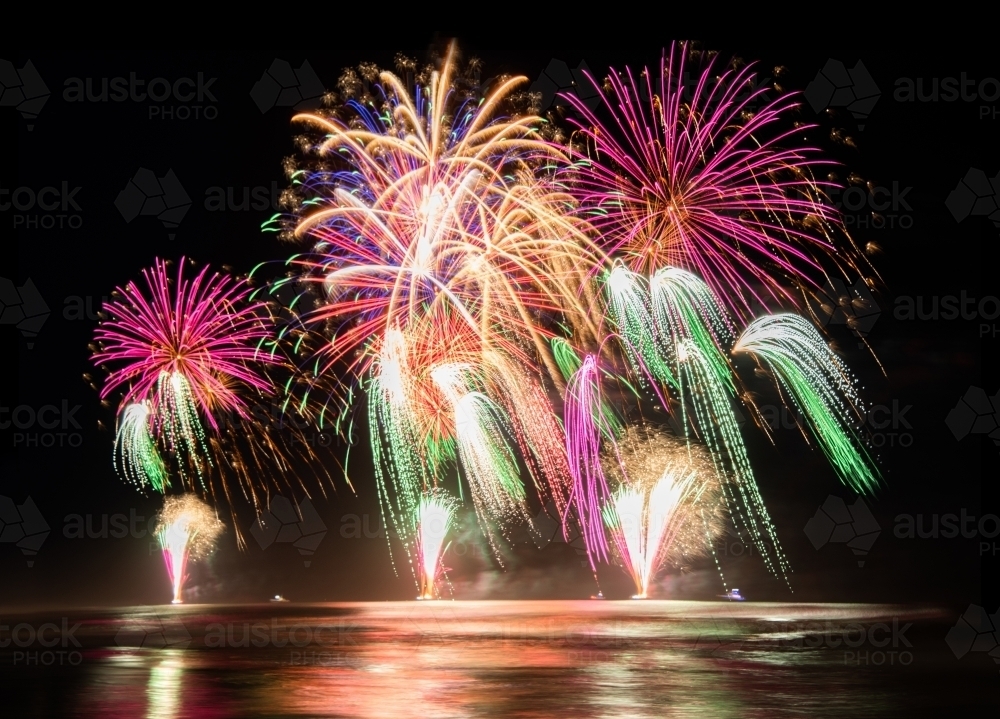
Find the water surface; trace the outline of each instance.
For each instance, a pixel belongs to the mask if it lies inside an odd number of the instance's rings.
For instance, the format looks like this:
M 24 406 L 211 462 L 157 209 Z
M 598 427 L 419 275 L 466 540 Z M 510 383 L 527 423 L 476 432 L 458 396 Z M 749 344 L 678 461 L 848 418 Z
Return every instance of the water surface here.
M 942 609 L 892 605 L 631 601 L 445 601 L 305 605 L 281 603 L 233 606 L 187 605 L 37 613 L 6 609 L 0 616 L 0 675 L 9 716 L 131 718 L 288 717 L 792 717 L 939 717 L 979 707 L 995 717 L 1000 706 L 1000 667 L 982 650 L 958 656 L 944 640 L 957 616 Z

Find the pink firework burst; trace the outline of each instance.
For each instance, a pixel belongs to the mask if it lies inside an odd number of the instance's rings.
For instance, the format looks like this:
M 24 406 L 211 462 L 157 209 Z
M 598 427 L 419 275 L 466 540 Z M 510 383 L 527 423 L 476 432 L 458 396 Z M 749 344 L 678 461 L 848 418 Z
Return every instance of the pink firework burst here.
M 234 412 L 242 416 L 247 406 L 238 391 L 241 385 L 266 393 L 272 390 L 271 384 L 257 367 L 281 362 L 260 346 L 270 337 L 266 305 L 249 301 L 251 289 L 245 282 L 204 268 L 192 278 L 185 277 L 185 262 L 182 257 L 171 279 L 167 262 L 157 259 L 154 267 L 143 270 L 144 287 L 132 282 L 116 290 L 115 299 L 105 304 L 102 311 L 110 317 L 101 322 L 95 333 L 98 347 L 93 356 L 94 363 L 111 367 L 101 391 L 102 400 L 118 389 L 124 388 L 123 404 L 157 397 L 162 376 L 182 376 L 189 387 L 192 399 L 207 421 L 215 428 L 214 412 Z
M 592 77 L 603 102 L 594 112 L 573 95 L 565 96 L 583 119 L 574 122 L 585 142 L 574 171 L 576 191 L 602 236 L 605 250 L 622 258 L 633 271 L 649 274 L 666 266 L 682 267 L 702 277 L 739 317 L 753 317 L 753 305 L 800 304 L 795 288 L 809 292 L 823 286 L 827 268 L 858 273 L 868 264 L 845 231 L 839 213 L 825 194 L 835 183 L 813 179 L 814 172 L 827 172 L 834 163 L 819 157 L 817 149 L 802 145 L 803 127 L 792 127 L 786 122 L 799 103 L 787 93 L 770 100 L 751 67 L 721 71 L 710 61 L 691 61 L 688 46 L 676 43 L 661 58 L 658 79 L 646 68 L 641 73 L 612 71 L 603 85 Z

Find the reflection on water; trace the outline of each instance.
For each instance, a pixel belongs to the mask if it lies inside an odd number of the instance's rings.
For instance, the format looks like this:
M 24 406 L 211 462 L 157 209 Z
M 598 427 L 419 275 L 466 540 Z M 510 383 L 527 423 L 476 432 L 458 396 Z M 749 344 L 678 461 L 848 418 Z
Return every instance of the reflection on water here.
M 80 626 L 83 661 L 72 667 L 31 665 L 0 649 L 0 676 L 23 687 L 18 716 L 157 717 L 489 717 L 771 717 L 940 716 L 964 707 L 1000 707 L 1000 675 L 984 653 L 957 660 L 943 640 L 953 616 L 941 610 L 869 605 L 814 605 L 733 603 L 569 601 L 565 602 L 428 602 L 321 605 L 148 607 L 67 617 Z M 25 618 L 36 627 L 51 618 Z
M 169 654 L 156 665 L 151 668 L 147 688 L 147 719 L 174 719 L 178 714 L 178 709 L 181 704 L 181 693 L 184 670 L 184 659 L 182 654 L 176 650 L 166 650 Z

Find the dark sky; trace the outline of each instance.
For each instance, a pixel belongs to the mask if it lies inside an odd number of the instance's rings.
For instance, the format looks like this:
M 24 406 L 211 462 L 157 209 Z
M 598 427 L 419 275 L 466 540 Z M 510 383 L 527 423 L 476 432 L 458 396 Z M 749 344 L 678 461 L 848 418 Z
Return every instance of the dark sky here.
M 284 184 L 281 159 L 293 152 L 289 107 L 258 108 L 249 91 L 277 57 L 297 67 L 307 59 L 324 85 L 333 86 L 343 67 L 369 60 L 390 67 L 396 51 L 423 59 L 432 43 L 448 34 L 357 41 L 336 31 L 322 48 L 254 46 L 251 50 L 64 54 L 42 48 L 3 57 L 21 71 L 29 59 L 51 94 L 34 120 L 10 107 L 0 108 L 3 131 L 0 210 L 2 276 L 21 288 L 30 278 L 50 312 L 33 342 L 4 318 L 0 333 L 4 356 L 17 358 L 17 372 L 3 375 L 1 407 L 79 407 L 64 428 L 0 429 L 0 494 L 20 506 L 29 495 L 51 529 L 36 556 L 28 557 L 0 533 L 0 605 L 157 603 L 169 594 L 161 560 L 146 536 L 69 537 L 74 516 L 91 516 L 93 533 L 100 534 L 103 516 L 152 517 L 160 500 L 143 497 L 115 476 L 111 458 L 113 417 L 83 379 L 100 300 L 158 258 L 186 256 L 245 274 L 260 262 L 280 262 L 294 251 L 259 230 L 273 209 L 213 209 L 210 200 L 229 188 L 238 202 L 246 189 L 263 198 Z M 779 83 L 788 91 L 803 91 L 831 58 L 851 68 L 861 59 L 881 94 L 863 128 L 842 106 L 819 116 L 806 103 L 798 119 L 822 124 L 809 137 L 843 165 L 842 178 L 854 172 L 878 189 L 874 202 L 889 201 L 876 223 L 864 193 L 853 195 L 846 213 L 859 244 L 877 243 L 883 251 L 873 258 L 884 284 L 874 299 L 880 311 L 867 337 L 886 373 L 842 325 L 828 328 L 873 404 L 887 408 L 871 424 L 886 487 L 868 504 L 881 532 L 866 556 L 858 557 L 842 542 L 814 548 L 803 528 L 830 495 L 855 502 L 817 452 L 805 446 L 794 427 L 778 428 L 774 446 L 750 426 L 745 433 L 758 479 L 794 568 L 792 595 L 732 538 L 720 558 L 728 580 L 754 599 L 829 601 L 929 601 L 997 606 L 1000 596 L 995 549 L 998 526 L 983 515 L 999 515 L 998 448 L 982 432 L 956 439 L 944 419 L 972 386 L 996 394 L 997 305 L 981 298 L 1000 294 L 986 247 L 995 246 L 1000 231 L 980 209 L 958 223 L 944 201 L 973 167 L 995 177 L 999 171 L 1000 85 L 1000 65 L 986 49 L 866 42 L 814 41 L 793 43 L 707 40 L 705 48 L 758 63 L 763 78 L 784 67 Z M 303 600 L 409 599 L 415 590 L 405 567 L 395 576 L 384 536 L 350 537 L 355 514 L 374 536 L 380 523 L 369 451 L 362 436 L 349 465 L 356 496 L 340 481 L 335 494 L 312 500 L 328 531 L 308 566 L 289 543 L 261 547 L 247 532 L 253 517 L 248 506 L 237 507 L 248 546 L 240 552 L 231 526 L 212 561 L 194 569 L 191 585 L 198 598 L 255 601 L 278 592 Z M 563 544 L 514 546 L 505 573 L 494 568 L 470 529 L 456 539 L 451 563 L 457 596 L 587 597 L 596 587 L 577 552 Z M 483 59 L 483 77 L 512 72 L 536 79 L 553 57 L 576 67 L 583 59 L 596 74 L 614 66 L 656 61 L 668 35 L 595 40 L 536 30 L 531 37 L 487 38 L 460 33 L 462 51 Z M 153 216 L 126 221 L 113 202 L 140 167 L 162 177 L 172 169 L 192 201 L 178 228 L 168 230 Z M 71 102 L 66 97 L 80 80 L 127 77 L 193 79 L 194 100 Z M 991 317 L 944 318 L 904 319 L 896 309 L 921 297 L 926 311 L 934 300 L 964 295 Z M 929 537 L 899 538 L 908 516 L 922 515 L 924 525 L 965 512 L 967 537 Z M 723 590 L 714 569 L 707 567 L 667 582 L 675 597 L 709 598 Z M 58 190 L 58 209 L 5 207 L 19 187 L 39 194 L 47 186 Z M 942 88 L 937 99 L 904 101 L 896 90 L 919 78 Z M 610 597 L 628 594 L 626 577 L 614 567 L 601 569 L 601 584 Z M 969 79 L 964 97 L 947 101 L 948 78 Z M 331 466 L 345 452 L 343 445 L 320 450 Z M 197 98 L 199 74 L 207 91 Z

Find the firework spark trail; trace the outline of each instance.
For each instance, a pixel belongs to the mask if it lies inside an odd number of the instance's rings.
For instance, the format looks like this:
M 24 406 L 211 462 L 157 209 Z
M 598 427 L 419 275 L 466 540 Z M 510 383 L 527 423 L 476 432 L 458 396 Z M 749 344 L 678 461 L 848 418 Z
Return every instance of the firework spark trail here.
M 187 564 L 205 557 L 213 551 L 217 538 L 226 528 L 208 505 L 191 494 L 165 497 L 163 510 L 159 514 L 155 532 L 164 555 L 168 574 L 173 590 L 172 603 L 183 603 L 182 591 L 187 577 Z
M 587 355 L 580 367 L 568 382 L 564 399 L 566 450 L 573 484 L 571 502 L 580 526 L 592 568 L 597 560 L 607 560 L 608 547 L 602 522 L 602 509 L 609 495 L 608 483 L 600 461 L 602 435 L 608 433 L 604 420 L 600 373 L 594 355 Z
M 552 500 L 560 514 L 565 513 L 571 488 L 569 482 L 569 470 L 562 431 L 550 402 L 539 380 L 531 376 L 517 364 L 505 359 L 497 353 L 491 353 L 487 358 L 490 374 L 497 386 L 498 400 L 505 410 L 522 458 L 543 505 Z
M 733 409 L 728 388 L 718 379 L 716 368 L 693 341 L 684 340 L 677 349 L 681 394 L 694 407 L 695 424 L 702 440 L 708 448 L 722 483 L 725 498 L 738 532 L 747 536 L 757 548 L 769 570 L 777 576 L 779 572 L 787 584 L 790 567 L 777 536 L 777 531 L 760 493 Z M 683 425 L 686 438 L 691 442 L 685 410 Z
M 863 407 L 848 370 L 810 323 L 797 315 L 787 313 L 762 317 L 749 325 L 733 349 L 734 353 L 746 352 L 754 355 L 768 365 L 779 384 L 806 419 L 812 434 L 842 481 L 860 494 L 871 494 L 878 487 L 879 479 L 865 450 L 852 440 L 852 416 L 864 417 Z
M 686 44 L 676 44 L 662 56 L 658 72 L 610 71 L 605 84 L 590 77 L 600 97 L 599 109 L 593 111 L 574 95 L 563 95 L 583 119 L 574 123 L 586 143 L 571 171 L 574 191 L 600 232 L 608 254 L 623 257 L 629 268 L 647 275 L 664 266 L 679 266 L 703 278 L 738 317 L 751 320 L 755 301 L 765 305 L 800 301 L 787 282 L 816 290 L 827 277 L 822 263 L 831 263 L 839 273 L 861 274 L 868 263 L 845 231 L 838 210 L 825 196 L 834 183 L 811 179 L 812 172 L 825 173 L 833 163 L 817 158 L 815 149 L 801 145 L 802 126 L 779 129 L 794 113 L 799 103 L 789 94 L 768 100 L 768 87 L 758 87 L 752 67 L 719 72 L 711 61 L 691 68 Z M 603 123 L 598 114 L 610 113 L 610 120 Z
M 211 465 L 211 461 L 205 441 L 205 432 L 198 415 L 196 400 L 189 381 L 180 371 L 169 372 L 161 372 L 156 390 L 157 406 L 157 422 L 166 438 L 170 452 L 176 455 L 186 457 L 188 465 L 193 466 L 201 484 L 201 488 L 205 490 L 205 474 Z
M 417 512 L 421 494 L 434 477 L 420 453 L 421 440 L 416 429 L 408 395 L 411 378 L 405 338 L 398 329 L 391 329 L 386 334 L 372 378 L 368 385 L 369 405 L 369 428 L 375 468 L 376 482 L 384 524 L 391 520 L 409 555 L 414 541 L 412 519 Z
M 626 354 L 639 376 L 647 376 L 664 386 L 676 386 L 676 378 L 664 354 L 656 344 L 648 292 L 644 286 L 645 282 L 642 276 L 627 269 L 624 265 L 617 263 L 606 278 L 605 286 L 611 318 L 624 340 Z
M 421 599 L 433 599 L 438 596 L 437 581 L 443 569 L 442 558 L 445 551 L 444 540 L 454 521 L 455 500 L 441 493 L 434 493 L 421 498 L 416 515 L 416 533 L 417 541 L 416 552 L 418 563 L 418 582 Z
M 731 345 L 734 334 L 733 326 L 717 297 L 703 280 L 687 271 L 672 267 L 665 267 L 656 271 L 650 279 L 649 285 L 654 331 L 659 346 L 670 358 L 676 354 L 676 349 L 681 342 L 688 341 L 693 342 L 710 362 L 720 382 L 735 391 L 731 368 L 725 354 L 725 348 Z
M 116 469 L 122 477 L 133 483 L 140 489 L 144 489 L 148 486 L 161 494 L 169 484 L 169 479 L 165 465 L 157 450 L 150 426 L 151 417 L 149 401 L 128 404 L 121 413 L 116 434 L 114 453 Z

